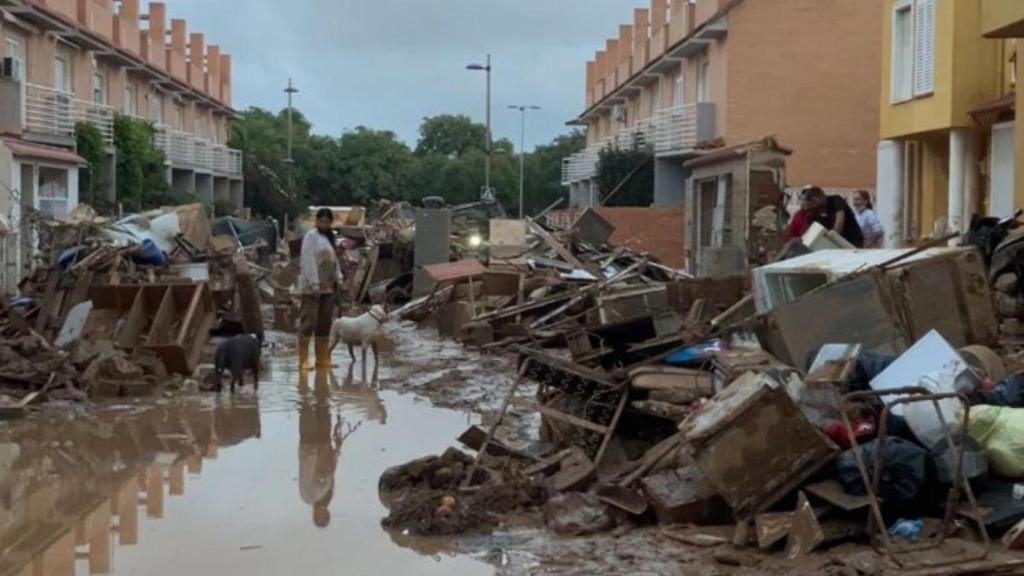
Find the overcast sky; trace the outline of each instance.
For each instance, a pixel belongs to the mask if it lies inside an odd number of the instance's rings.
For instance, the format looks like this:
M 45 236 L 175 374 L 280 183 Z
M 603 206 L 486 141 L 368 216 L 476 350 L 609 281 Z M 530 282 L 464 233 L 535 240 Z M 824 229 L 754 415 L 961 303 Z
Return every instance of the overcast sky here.
M 233 105 L 240 110 L 252 105 L 275 110 L 285 107 L 284 87 L 290 75 L 300 90 L 295 105 L 310 117 L 316 132 L 335 135 L 359 125 L 392 130 L 413 147 L 421 117 L 443 113 L 463 113 L 483 122 L 485 87 L 484 73 L 465 71 L 465 64 L 482 60 L 489 51 L 493 59 L 493 121 L 495 138 L 508 137 L 519 143 L 519 113 L 506 108 L 511 104 L 537 104 L 544 108 L 528 119 L 527 149 L 567 130 L 564 123 L 583 110 L 585 63 L 623 23 L 631 21 L 633 8 L 649 3 L 642 0 L 167 0 L 169 18 L 186 17 L 190 32 L 205 32 L 207 43 L 219 45 L 233 57 Z

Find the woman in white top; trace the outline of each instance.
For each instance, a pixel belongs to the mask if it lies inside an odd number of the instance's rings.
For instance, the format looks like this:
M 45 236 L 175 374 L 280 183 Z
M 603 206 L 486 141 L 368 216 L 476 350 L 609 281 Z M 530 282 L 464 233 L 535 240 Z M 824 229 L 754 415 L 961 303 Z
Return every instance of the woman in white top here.
M 318 368 L 330 368 L 329 338 L 331 325 L 335 317 L 334 303 L 337 290 L 343 279 L 338 260 L 335 235 L 332 228 L 334 213 L 325 207 L 316 213 L 316 228 L 308 232 L 303 239 L 300 256 L 300 275 L 298 281 L 298 290 L 302 297 L 301 314 L 299 329 L 299 361 L 301 370 L 308 370 L 308 349 L 310 336 L 315 336 L 316 362 Z
M 873 206 L 869 192 L 865 190 L 859 190 L 853 193 L 853 206 L 856 217 L 864 237 L 864 248 L 878 248 L 882 247 L 884 240 L 884 230 L 880 221 L 873 209 Z

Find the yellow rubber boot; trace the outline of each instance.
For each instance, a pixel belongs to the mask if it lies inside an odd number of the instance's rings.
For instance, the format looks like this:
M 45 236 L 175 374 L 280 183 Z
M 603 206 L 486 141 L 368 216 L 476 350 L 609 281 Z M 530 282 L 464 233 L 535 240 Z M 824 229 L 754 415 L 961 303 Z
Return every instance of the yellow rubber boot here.
M 309 360 L 309 342 L 310 338 L 307 336 L 300 335 L 298 339 L 298 348 L 299 370 L 302 372 L 306 372 L 310 369 Z
M 315 337 L 316 369 L 331 369 L 331 355 L 329 347 L 330 343 L 328 337 Z

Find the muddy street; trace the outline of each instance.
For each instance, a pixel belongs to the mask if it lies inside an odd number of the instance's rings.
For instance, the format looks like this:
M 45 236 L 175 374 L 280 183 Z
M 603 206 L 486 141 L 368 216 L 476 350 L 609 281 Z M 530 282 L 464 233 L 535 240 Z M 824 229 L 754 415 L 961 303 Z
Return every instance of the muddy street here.
M 171 398 L 101 405 L 78 415 L 55 408 L 33 417 L 0 425 L 0 574 L 246 574 L 327 573 L 364 574 L 491 574 L 495 569 L 483 562 L 454 552 L 452 542 L 390 534 L 379 527 L 386 510 L 378 498 L 377 479 L 387 467 L 448 448 L 465 428 L 480 418 L 466 411 L 440 408 L 394 381 L 408 378 L 409 363 L 383 362 L 377 383 L 362 381 L 360 365 L 347 375 L 346 366 L 300 378 L 294 355 L 285 348 L 265 357 L 265 372 L 258 394 L 248 386 L 234 396 L 184 394 Z M 464 359 L 429 353 L 451 371 Z M 419 374 L 428 383 L 431 374 Z

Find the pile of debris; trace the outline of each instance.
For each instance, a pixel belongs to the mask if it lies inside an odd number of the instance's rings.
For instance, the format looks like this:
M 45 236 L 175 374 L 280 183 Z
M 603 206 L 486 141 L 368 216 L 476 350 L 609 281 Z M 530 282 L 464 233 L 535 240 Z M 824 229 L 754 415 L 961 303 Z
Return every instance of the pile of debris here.
M 850 250 L 821 230 L 805 245 L 785 247 L 786 258 L 738 276 L 695 280 L 641 255 L 605 243 L 610 233 L 595 213 L 587 212 L 567 230 L 550 229 L 534 221 L 491 221 L 490 257 L 422 265 L 414 271 L 425 279 L 419 296 L 396 313 L 402 318 L 436 323 L 439 331 L 486 350 L 507 349 L 518 354 L 520 372 L 490 430 L 474 445 L 478 455 L 453 499 L 472 492 L 477 473 L 508 460 L 508 449 L 495 436 L 509 407 L 541 415 L 539 455 L 513 458 L 519 476 L 544 484 L 550 495 L 544 518 L 555 531 L 578 534 L 606 530 L 624 521 L 633 524 L 734 525 L 733 545 L 770 551 L 782 548 L 790 559 L 845 541 L 873 541 L 899 565 L 913 562 L 905 553 L 959 539 L 967 548 L 960 561 L 992 571 L 1024 568 L 1024 563 L 989 562 L 989 538 L 1002 534 L 1007 549 L 1024 548 L 1024 507 L 1019 483 L 1024 479 L 1024 373 L 1000 347 L 1000 323 L 983 260 L 974 249 L 932 246 L 899 250 Z M 419 514 L 438 516 L 437 492 Z M 521 382 L 537 383 L 536 397 L 523 398 Z
M 441 456 L 430 456 L 387 470 L 379 481 L 380 494 L 390 508 L 390 515 L 382 521 L 385 528 L 425 536 L 438 536 L 490 531 L 496 527 L 505 516 L 513 512 L 535 510 L 547 501 L 548 493 L 545 485 L 526 476 L 508 459 L 491 462 L 488 468 L 473 467 L 473 458 L 455 449 L 450 449 Z M 472 491 L 460 491 L 460 486 L 474 484 Z M 472 469 L 475 482 L 465 482 Z
M 276 246 L 276 231 L 271 223 L 228 218 L 210 221 L 203 205 L 194 204 L 112 219 L 99 217 L 84 205 L 63 221 L 41 221 L 38 259 L 42 262 L 20 283 L 20 297 L 0 302 L 0 350 L 5 360 L 0 385 L 7 392 L 14 414 L 36 399 L 138 396 L 150 394 L 172 374 L 190 377 L 207 357 L 211 334 L 262 333 L 261 294 L 272 293 L 267 287 L 272 272 L 258 263 L 269 264 Z

